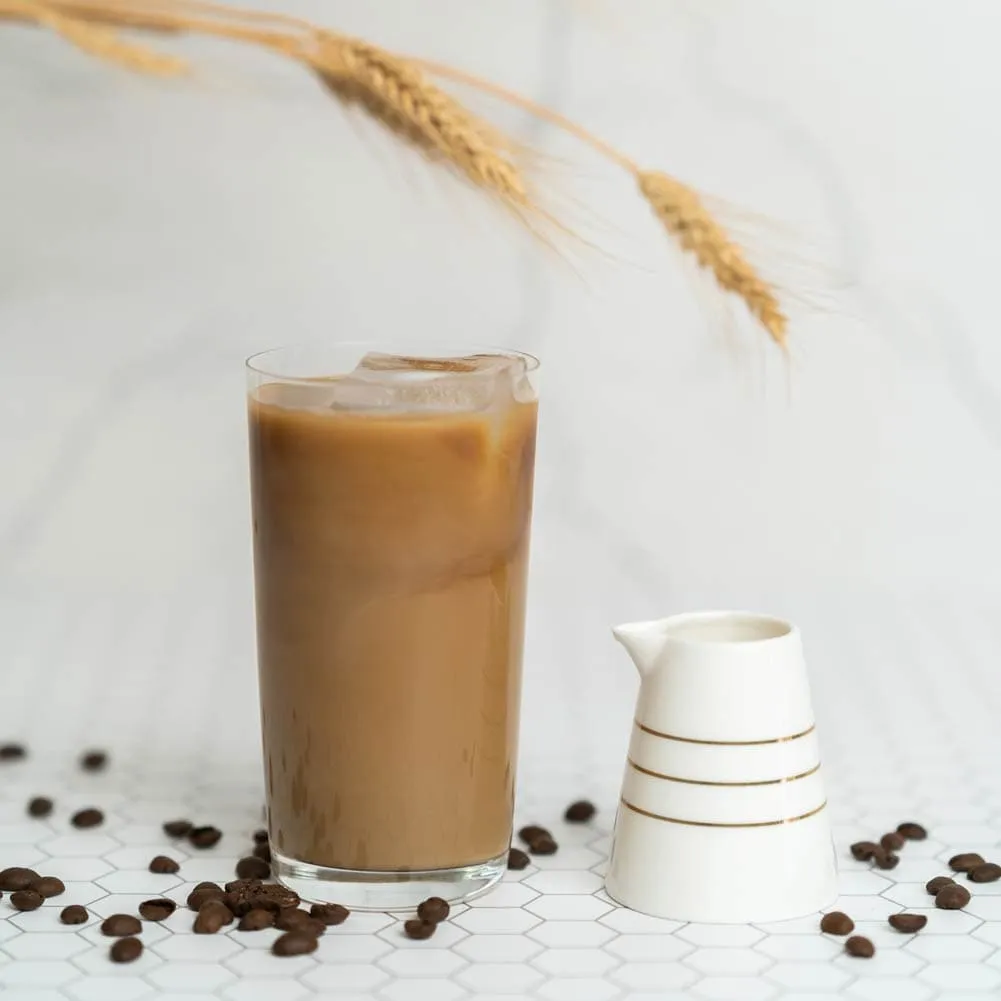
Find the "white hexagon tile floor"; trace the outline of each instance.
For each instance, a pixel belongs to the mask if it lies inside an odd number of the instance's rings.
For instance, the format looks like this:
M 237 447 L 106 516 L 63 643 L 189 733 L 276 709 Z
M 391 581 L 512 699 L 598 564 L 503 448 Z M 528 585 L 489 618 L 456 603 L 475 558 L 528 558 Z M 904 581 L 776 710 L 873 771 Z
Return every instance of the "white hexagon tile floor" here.
M 633 691 L 605 700 L 566 666 L 537 672 L 527 686 L 519 820 L 551 825 L 561 850 L 507 876 L 495 892 L 456 910 L 430 941 L 409 941 L 397 916 L 359 912 L 325 935 L 313 955 L 281 960 L 269 952 L 275 931 L 195 936 L 185 907 L 160 924 L 143 924 L 144 955 L 129 966 L 111 964 L 99 921 L 157 894 L 182 902 L 196 881 L 229 879 L 261 818 L 254 683 L 244 607 L 221 594 L 215 600 L 59 598 L 0 591 L 0 623 L 8 658 L 0 707 L 0 740 L 24 740 L 31 752 L 25 761 L 0 763 L 0 866 L 27 865 L 66 881 L 66 893 L 25 914 L 0 901 L 0 993 L 11 1001 L 296 1001 L 318 997 L 349 1001 L 494 1001 L 518 996 L 556 1001 L 678 1001 L 822 1001 L 838 997 L 866 1001 L 976 1001 L 1001 997 L 1001 883 L 978 885 L 965 911 L 936 911 L 922 886 L 954 852 L 973 849 L 1001 861 L 1001 782 L 996 768 L 1001 697 L 993 619 L 940 605 L 851 609 L 853 632 L 828 636 L 808 653 L 841 869 L 841 907 L 877 946 L 873 960 L 848 958 L 840 940 L 819 934 L 817 916 L 773 924 L 711 927 L 650 918 L 615 906 L 601 890 Z M 898 868 L 883 872 L 852 860 L 846 848 L 907 818 L 927 823 L 932 837 L 906 845 Z M 218 846 L 202 851 L 166 838 L 160 824 L 177 816 L 220 826 L 225 834 Z M 567 802 L 582 795 L 596 800 L 600 814 L 585 826 L 558 819 Z M 915 936 L 888 927 L 886 916 L 904 908 L 929 916 L 927 928 Z M 86 774 L 75 763 L 81 749 L 106 746 L 112 758 L 106 771 Z M 83 805 L 104 809 L 106 823 L 92 830 L 74 830 L 68 816 Z M 63 926 L 57 916 L 66 903 L 83 903 L 91 914 L 85 926 Z M 42 794 L 56 800 L 52 817 L 32 820 L 24 809 L 29 797 Z M 148 859 L 160 852 L 181 863 L 177 876 L 147 872 Z M 821 611 L 797 610 L 821 636 L 834 611 L 826 604 Z

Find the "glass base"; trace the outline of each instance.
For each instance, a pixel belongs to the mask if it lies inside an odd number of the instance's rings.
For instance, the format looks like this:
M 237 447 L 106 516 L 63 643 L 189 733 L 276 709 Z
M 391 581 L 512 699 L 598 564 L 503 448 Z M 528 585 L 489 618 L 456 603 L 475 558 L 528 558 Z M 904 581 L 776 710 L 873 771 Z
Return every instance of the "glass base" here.
M 451 903 L 464 902 L 487 891 L 500 880 L 507 868 L 508 852 L 484 862 L 454 868 L 403 872 L 350 870 L 321 866 L 295 860 L 272 852 L 272 871 L 279 882 L 297 893 L 304 901 L 341 904 L 350 910 L 373 911 L 413 911 L 419 903 L 431 896 L 440 897 Z

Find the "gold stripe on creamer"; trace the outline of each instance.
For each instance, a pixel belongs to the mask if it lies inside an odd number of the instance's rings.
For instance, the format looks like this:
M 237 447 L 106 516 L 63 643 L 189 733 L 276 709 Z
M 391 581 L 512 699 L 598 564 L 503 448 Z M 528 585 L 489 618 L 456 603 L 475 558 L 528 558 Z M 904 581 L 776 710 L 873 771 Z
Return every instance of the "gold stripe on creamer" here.
M 821 767 L 819 763 L 807 771 L 789 776 L 779 778 L 754 781 L 714 781 L 685 778 L 660 773 L 644 767 L 638 764 L 630 758 L 626 758 L 629 766 L 639 773 L 659 779 L 680 783 L 703 786 L 724 787 L 750 787 L 780 784 L 796 781 L 810 776 L 817 773 Z
M 807 736 L 815 730 L 815 724 L 796 734 L 763 740 L 741 741 L 729 741 L 707 740 L 685 737 L 663 733 L 634 720 L 635 726 L 643 732 L 659 738 L 693 744 L 717 746 L 756 746 L 782 743 L 792 741 Z
M 647 811 L 634 805 L 623 798 L 620 801 L 622 805 L 638 814 L 655 820 L 689 826 L 716 828 L 755 828 L 784 825 L 807 819 L 821 812 L 827 805 L 826 799 L 816 808 L 798 816 L 776 820 L 753 822 L 741 822 L 729 823 L 688 820 L 664 816 Z

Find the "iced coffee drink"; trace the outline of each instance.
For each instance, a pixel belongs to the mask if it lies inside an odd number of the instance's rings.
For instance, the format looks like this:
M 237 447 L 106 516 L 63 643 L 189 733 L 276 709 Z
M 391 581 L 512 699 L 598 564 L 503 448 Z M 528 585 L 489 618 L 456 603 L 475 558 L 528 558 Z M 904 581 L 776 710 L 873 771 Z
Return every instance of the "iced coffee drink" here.
M 534 359 L 505 351 L 445 352 L 416 357 L 344 347 L 325 365 L 321 355 L 289 349 L 251 358 L 249 411 L 260 689 L 271 845 L 279 877 L 306 898 L 379 908 L 408 907 L 432 894 L 458 900 L 490 886 L 503 872 L 511 834 L 537 409 Z

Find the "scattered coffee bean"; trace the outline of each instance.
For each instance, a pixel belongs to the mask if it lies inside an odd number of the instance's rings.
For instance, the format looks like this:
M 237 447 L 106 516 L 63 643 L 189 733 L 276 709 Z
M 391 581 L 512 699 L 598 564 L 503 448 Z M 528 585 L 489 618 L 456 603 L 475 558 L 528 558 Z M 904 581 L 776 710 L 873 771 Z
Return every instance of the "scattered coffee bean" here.
M 39 874 L 31 869 L 20 867 L 11 867 L 0 871 L 0 890 L 13 891 L 29 888 L 32 884 L 40 878 Z
M 889 916 L 888 921 L 891 926 L 898 931 L 909 934 L 915 933 L 921 930 L 927 923 L 927 916 L 915 914 L 900 913 Z
M 118 963 L 128 963 L 134 961 L 139 958 L 143 951 L 143 947 L 142 943 L 138 938 L 132 937 L 124 937 L 115 942 L 111 947 L 109 953 L 112 961 Z
M 277 939 L 272 945 L 271 950 L 274 955 L 284 957 L 297 956 L 311 953 L 316 950 L 318 943 L 317 938 L 303 931 L 288 931 Z
M 890 832 L 883 835 L 880 840 L 880 844 L 882 848 L 889 852 L 896 852 L 903 848 L 906 839 L 899 832 Z
M 257 879 L 261 880 L 266 879 L 270 876 L 271 870 L 269 864 L 256 856 L 247 856 L 239 860 L 236 866 L 236 873 L 239 879 Z
M 404 924 L 404 930 L 406 935 L 411 939 L 424 940 L 430 938 L 436 931 L 437 925 L 433 922 L 418 919 L 407 920 Z
M 253 833 L 252 837 L 255 844 L 266 844 L 269 840 L 269 835 L 267 830 L 263 829 L 258 829 Z
M 558 846 L 557 842 L 550 836 L 540 836 L 533 841 L 529 846 L 529 852 L 533 855 L 548 856 L 556 853 Z
M 1001 866 L 994 863 L 983 863 L 972 868 L 967 874 L 969 880 L 976 883 L 988 883 L 997 881 L 1001 876 Z
M 873 853 L 872 860 L 877 867 L 884 870 L 889 870 L 895 868 L 899 862 L 899 856 L 880 847 L 877 851 Z
M 74 904 L 64 907 L 60 913 L 60 920 L 63 924 L 72 925 L 85 923 L 88 919 L 88 911 L 81 905 Z
M 875 952 L 875 948 L 872 942 L 868 938 L 861 936 L 851 936 L 845 943 L 845 950 L 848 955 L 860 958 L 871 958 Z
M 122 937 L 140 934 L 142 927 L 140 920 L 136 916 L 125 914 L 115 914 L 105 919 L 101 925 L 101 931 L 105 936 Z
M 49 816 L 52 812 L 53 808 L 53 801 L 47 797 L 37 796 L 30 800 L 27 807 L 27 812 L 31 817 L 42 818 Z
M 241 916 L 253 909 L 265 909 L 275 913 L 288 908 L 297 908 L 301 901 L 296 893 L 278 884 L 263 884 L 258 881 L 243 881 L 243 885 L 226 894 L 225 901 L 234 914 Z
M 144 901 L 140 904 L 138 908 L 140 916 L 145 920 L 155 922 L 164 920 L 172 915 L 176 909 L 177 905 L 173 900 L 166 898 L 157 898 Z
M 197 934 L 215 934 L 224 926 L 233 922 L 234 916 L 227 906 L 220 899 L 212 899 L 205 902 L 199 909 L 193 925 L 193 931 Z
M 186 900 L 187 906 L 191 909 L 197 911 L 209 900 L 222 900 L 227 895 L 220 887 L 212 885 L 213 886 L 203 886 L 197 887 L 190 892 Z
M 195 885 L 194 890 L 211 889 L 222 890 L 218 883 L 211 881 L 201 881 Z
M 863 861 L 867 861 L 871 860 L 874 854 L 881 846 L 875 842 L 869 841 L 860 841 L 851 845 L 850 849 L 851 853 L 856 860 Z
M 187 835 L 189 842 L 195 847 L 201 849 L 207 849 L 217 844 L 220 840 L 222 836 L 222 832 L 216 827 L 209 825 L 205 825 L 192 828 Z
M 26 750 L 23 745 L 15 743 L 5 743 L 0 746 L 0 761 L 9 761 L 20 760 L 26 757 Z
M 342 924 L 349 917 L 350 911 L 345 907 L 338 904 L 330 904 L 316 903 L 311 906 L 310 911 L 311 917 L 320 921 L 329 926 L 334 926 Z
M 18 911 L 31 911 L 35 910 L 41 906 L 44 899 L 40 893 L 33 889 L 20 889 L 11 893 L 10 898 L 11 905 Z
M 914 822 L 903 822 L 897 826 L 897 832 L 906 839 L 916 841 L 927 839 L 927 830 L 921 825 Z
M 32 883 L 30 888 L 34 890 L 46 899 L 57 896 L 65 892 L 66 887 L 63 881 L 57 877 L 49 876 L 43 876 Z
M 941 909 L 962 909 L 970 902 L 971 896 L 969 892 L 965 887 L 955 883 L 944 887 L 935 895 L 935 906 Z
M 237 928 L 242 931 L 255 931 L 274 926 L 276 916 L 274 912 L 259 908 L 255 908 L 250 910 L 241 917 Z
M 237 878 L 226 883 L 224 888 L 227 893 L 237 893 L 259 888 L 262 884 L 261 879 L 251 878 Z
M 272 859 L 272 855 L 269 843 L 265 842 L 256 843 L 252 852 L 253 856 L 262 860 L 270 866 Z
M 955 884 L 955 880 L 948 876 L 943 875 L 933 878 L 926 883 L 925 888 L 930 895 L 935 896 L 944 886 Z
M 95 808 L 86 808 L 75 812 L 71 818 L 72 825 L 78 828 L 83 829 L 93 828 L 102 824 L 104 820 L 104 816 L 102 812 Z
M 178 872 L 180 868 L 179 864 L 175 860 L 163 855 L 156 855 L 150 862 L 148 867 L 150 872 L 160 874 L 174 874 Z
M 517 847 L 511 847 L 508 854 L 507 868 L 510 870 L 520 871 L 525 869 L 529 865 L 530 861 L 529 855 Z
M 166 834 L 173 838 L 182 838 L 189 834 L 193 827 L 191 821 L 181 820 L 168 821 L 163 824 L 163 829 Z
M 961 872 L 967 872 L 977 866 L 986 863 L 982 856 L 976 853 L 962 853 L 954 856 L 949 860 L 949 865 L 954 871 Z
M 296 908 L 284 908 L 279 911 L 274 922 L 276 928 L 286 931 L 297 930 L 307 931 L 315 937 L 323 934 L 327 926 L 324 922 L 314 917 L 307 911 Z
M 81 757 L 80 764 L 82 769 L 89 772 L 101 771 L 106 767 L 108 759 L 105 752 L 97 750 L 92 750 L 84 753 Z
M 450 905 L 443 898 L 437 897 L 431 897 L 420 903 L 417 909 L 417 916 L 422 920 L 435 923 L 439 923 L 447 918 L 450 912 Z
M 853 921 L 846 913 L 836 911 L 825 914 L 822 918 L 820 924 L 821 931 L 829 934 L 840 935 L 848 935 L 854 930 L 855 926 Z
M 552 837 L 551 832 L 545 828 L 538 825 L 527 825 L 520 829 L 518 833 L 519 837 L 528 844 L 530 844 L 539 837 Z
M 574 823 L 584 823 L 591 820 L 597 812 L 595 806 L 590 802 L 585 800 L 581 800 L 573 803 L 567 808 L 564 814 L 564 819 L 569 822 Z

